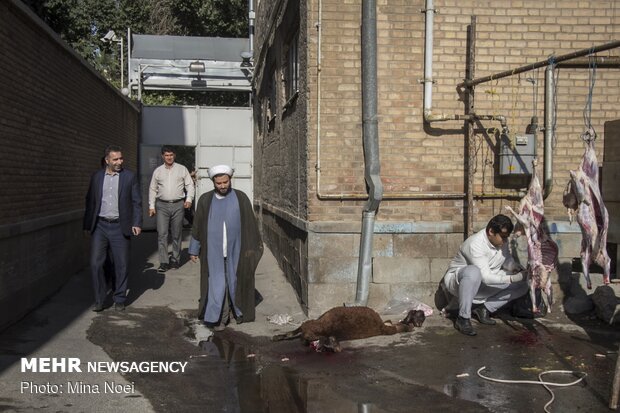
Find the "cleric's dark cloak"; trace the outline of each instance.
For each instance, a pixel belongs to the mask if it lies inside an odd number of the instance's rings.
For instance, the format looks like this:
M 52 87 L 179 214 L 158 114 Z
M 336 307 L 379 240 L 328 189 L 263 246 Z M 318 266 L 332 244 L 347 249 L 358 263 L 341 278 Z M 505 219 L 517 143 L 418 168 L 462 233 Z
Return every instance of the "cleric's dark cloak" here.
M 263 252 L 263 245 L 258 226 L 251 203 L 246 195 L 241 191 L 234 189 L 239 203 L 241 222 L 241 245 L 239 261 L 237 269 L 237 284 L 235 292 L 236 300 L 235 304 L 243 313 L 243 322 L 254 321 L 255 317 L 255 271 Z M 206 301 L 208 294 L 208 279 L 209 275 L 207 255 L 208 247 L 206 236 L 208 229 L 208 221 L 209 211 L 215 191 L 213 190 L 202 195 L 197 203 L 191 236 L 201 243 L 200 256 L 201 263 L 200 296 L 198 314 L 198 318 L 202 320 L 204 316 Z

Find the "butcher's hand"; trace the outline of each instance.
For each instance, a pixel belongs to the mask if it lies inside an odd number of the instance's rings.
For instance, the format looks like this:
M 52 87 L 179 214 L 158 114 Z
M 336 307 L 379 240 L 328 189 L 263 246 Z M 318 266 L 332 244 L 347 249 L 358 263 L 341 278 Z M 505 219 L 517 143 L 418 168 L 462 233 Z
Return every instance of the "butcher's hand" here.
M 523 272 L 520 272 L 510 275 L 510 281 L 511 283 L 515 283 L 523 281 L 524 277 L 524 276 Z
M 194 255 L 190 255 L 190 259 L 193 263 L 197 263 L 199 259 L 199 257 Z

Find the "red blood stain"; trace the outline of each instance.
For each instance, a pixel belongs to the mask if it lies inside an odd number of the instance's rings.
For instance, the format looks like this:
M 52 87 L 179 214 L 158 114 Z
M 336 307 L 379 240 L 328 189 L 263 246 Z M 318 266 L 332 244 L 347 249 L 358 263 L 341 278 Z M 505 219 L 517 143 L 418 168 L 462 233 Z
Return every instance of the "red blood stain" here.
M 509 337 L 508 341 L 515 344 L 528 345 L 534 345 L 540 342 L 540 338 L 535 332 L 531 331 L 522 331 L 516 335 Z

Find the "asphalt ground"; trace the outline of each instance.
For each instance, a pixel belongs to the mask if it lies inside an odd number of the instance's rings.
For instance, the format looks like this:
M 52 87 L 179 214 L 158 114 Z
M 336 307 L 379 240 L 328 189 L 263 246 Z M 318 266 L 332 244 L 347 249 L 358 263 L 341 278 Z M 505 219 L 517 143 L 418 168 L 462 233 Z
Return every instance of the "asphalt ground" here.
M 150 231 L 133 240 L 131 277 L 127 311 L 119 312 L 109 308 L 100 313 L 91 312 L 92 294 L 89 274 L 86 270 L 74 276 L 68 284 L 24 319 L 0 333 L 0 411 L 87 412 L 135 411 L 140 412 L 381 412 L 478 411 L 505 412 L 542 411 L 552 396 L 542 385 L 499 383 L 480 378 L 478 372 L 495 379 L 536 381 L 542 372 L 561 370 L 575 373 L 545 375 L 544 380 L 565 383 L 586 377 L 574 386 L 554 388 L 554 400 L 549 409 L 554 412 L 607 412 L 620 335 L 617 329 L 603 324 L 591 314 L 568 318 L 558 303 L 544 319 L 530 320 L 514 319 L 506 315 L 494 326 L 475 325 L 479 335 L 469 338 L 455 331 L 450 320 L 436 314 L 428 318 L 423 326 L 410 333 L 343 342 L 343 353 L 317 353 L 297 340 L 272 342 L 271 336 L 297 327 L 305 318 L 293 291 L 267 248 L 256 273 L 256 287 L 265 299 L 258 305 L 255 323 L 231 324 L 224 332 L 213 335 L 196 320 L 199 264 L 189 262 L 185 249 L 180 269 L 157 274 L 156 233 Z M 79 359 L 82 372 L 33 372 L 22 360 L 42 362 L 47 358 Z M 115 361 L 134 367 L 153 362 L 170 366 L 184 365 L 183 371 L 108 371 Z M 275 324 L 267 319 L 279 315 L 293 319 L 286 325 Z M 97 367 L 88 372 L 89 363 Z

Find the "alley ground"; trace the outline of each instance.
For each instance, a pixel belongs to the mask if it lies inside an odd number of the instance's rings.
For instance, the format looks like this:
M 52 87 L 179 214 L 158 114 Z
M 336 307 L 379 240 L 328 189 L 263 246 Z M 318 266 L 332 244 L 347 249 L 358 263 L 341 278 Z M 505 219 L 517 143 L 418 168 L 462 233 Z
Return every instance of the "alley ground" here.
M 129 411 L 134 412 L 467 412 L 541 412 L 552 396 L 542 385 L 497 383 L 480 378 L 476 372 L 497 379 L 537 381 L 540 373 L 552 370 L 572 371 L 577 374 L 546 374 L 544 380 L 562 383 L 575 381 L 585 373 L 585 379 L 573 386 L 554 388 L 554 400 L 548 409 L 554 412 L 607 412 L 613 371 L 616 361 L 620 332 L 587 315 L 571 320 L 564 315 L 559 304 L 545 319 L 533 321 L 505 318 L 493 327 L 476 325 L 478 337 L 466 337 L 455 331 L 450 321 L 434 314 L 415 332 L 343 343 L 342 354 L 316 353 L 296 340 L 271 343 L 270 336 L 295 328 L 305 318 L 290 287 L 268 249 L 259 266 L 256 287 L 265 299 L 257 306 L 257 322 L 234 325 L 214 336 L 194 320 L 198 295 L 198 265 L 188 262 L 185 254 L 181 269 L 157 274 L 156 233 L 146 232 L 133 242 L 129 305 L 124 313 L 110 309 L 98 314 L 91 312 L 92 294 L 88 271 L 76 274 L 69 284 L 25 318 L 0 334 L 0 411 L 85 412 Z M 144 362 L 185 363 L 183 371 L 163 373 L 137 372 L 85 371 L 88 363 L 110 366 L 113 361 L 137 365 Z M 79 358 L 82 372 L 23 372 L 22 359 Z M 292 316 L 292 324 L 282 326 L 269 322 L 266 318 L 278 314 Z

